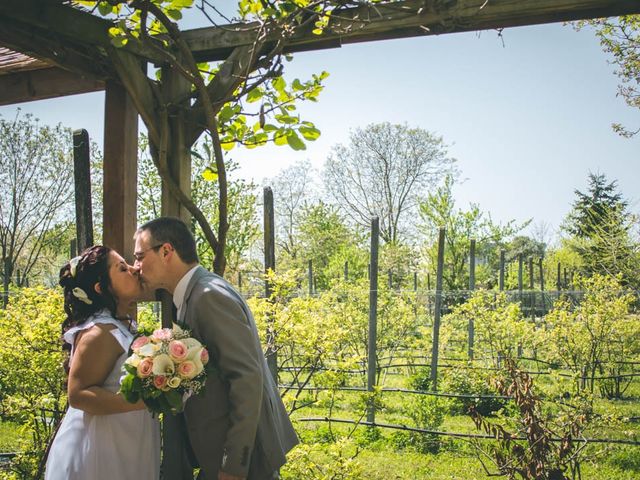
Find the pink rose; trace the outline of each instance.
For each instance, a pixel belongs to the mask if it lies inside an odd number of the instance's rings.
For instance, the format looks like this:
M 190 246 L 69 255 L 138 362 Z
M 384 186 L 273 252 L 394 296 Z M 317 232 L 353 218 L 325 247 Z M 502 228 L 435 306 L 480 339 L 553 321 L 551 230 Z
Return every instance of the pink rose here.
M 161 329 L 157 329 L 153 332 L 152 339 L 158 342 L 167 341 L 171 339 L 172 337 L 172 329 L 167 328 L 163 328 Z
M 149 377 L 152 372 L 153 367 L 153 363 L 152 359 L 147 357 L 141 360 L 137 367 L 137 373 L 140 378 L 145 378 Z
M 177 368 L 178 373 L 181 377 L 189 379 L 193 378 L 196 374 L 196 366 L 194 362 L 188 360 L 179 364 Z
M 167 384 L 167 377 L 163 375 L 156 375 L 153 380 L 154 386 L 158 389 L 162 390 L 166 388 Z
M 187 358 L 188 350 L 184 343 L 178 340 L 170 341 L 168 348 L 170 357 L 176 362 L 181 362 Z
M 133 351 L 136 351 L 143 346 L 149 343 L 150 341 L 148 337 L 146 336 L 140 336 L 135 339 L 132 344 L 131 347 Z
M 200 359 L 204 366 L 205 365 L 209 362 L 209 356 L 208 351 L 206 348 L 202 348 L 200 355 Z

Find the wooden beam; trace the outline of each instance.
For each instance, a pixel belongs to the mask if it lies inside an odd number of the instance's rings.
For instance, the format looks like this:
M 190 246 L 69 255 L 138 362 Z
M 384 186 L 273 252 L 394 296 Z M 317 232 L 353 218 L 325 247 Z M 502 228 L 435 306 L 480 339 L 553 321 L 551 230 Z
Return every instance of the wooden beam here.
M 103 243 L 108 246 L 117 250 L 129 263 L 133 263 L 133 236 L 136 229 L 137 165 L 138 115 L 133 103 L 123 87 L 113 82 L 107 82 L 105 100 L 104 169 L 103 208 Z
M 29 71 L 0 76 L 0 105 L 5 105 L 70 95 L 105 90 L 104 82 L 80 76 L 55 67 Z
M 289 39 L 283 51 L 290 52 L 335 47 L 341 44 L 390 39 L 502 28 L 640 13 L 640 1 L 636 0 L 455 0 L 448 1 L 421 0 L 408 0 L 400 2 L 386 3 L 341 9 L 334 14 L 332 22 L 322 35 L 315 35 L 310 30 L 299 32 Z M 258 27 L 254 24 L 235 24 L 215 27 L 188 30 L 182 33 L 198 61 L 211 61 L 225 59 L 235 47 L 254 44 Z
M 109 28 L 115 26 L 113 22 L 77 8 L 62 4 L 60 0 L 1 0 L 0 5 L 0 19 L 12 23 L 20 23 L 47 33 L 50 38 L 64 39 L 63 43 L 68 46 L 74 45 L 78 47 L 89 46 L 106 48 L 111 46 L 111 39 L 108 32 Z M 122 49 L 148 60 L 163 63 L 163 58 L 156 52 L 139 40 L 132 37 Z

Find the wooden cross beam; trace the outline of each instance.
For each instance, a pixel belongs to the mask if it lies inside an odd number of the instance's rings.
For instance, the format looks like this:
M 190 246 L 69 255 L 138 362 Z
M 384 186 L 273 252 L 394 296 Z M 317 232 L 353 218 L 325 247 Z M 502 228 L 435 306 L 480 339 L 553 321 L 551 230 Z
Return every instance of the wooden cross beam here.
M 640 13 L 640 0 L 406 0 L 398 2 L 385 2 L 351 8 L 337 9 L 328 27 L 322 35 L 312 34 L 313 25 L 288 40 L 284 52 L 331 48 L 350 43 L 492 29 Z M 107 55 L 100 51 L 110 46 L 108 30 L 112 22 L 51 0 L 3 0 L 0 4 L 0 43 L 21 52 L 28 53 L 69 70 L 80 72 L 102 80 L 115 77 Z M 187 30 L 183 34 L 198 61 L 214 61 L 226 59 L 235 48 L 253 44 L 256 38 L 257 24 L 246 23 Z M 157 52 L 133 38 L 122 49 L 159 66 L 164 61 Z

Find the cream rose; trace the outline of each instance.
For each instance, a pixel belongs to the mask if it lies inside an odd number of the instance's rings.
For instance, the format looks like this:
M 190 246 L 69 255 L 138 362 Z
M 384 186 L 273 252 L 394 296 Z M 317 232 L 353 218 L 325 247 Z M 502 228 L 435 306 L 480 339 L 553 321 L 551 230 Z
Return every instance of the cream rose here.
M 182 381 L 182 379 L 178 376 L 173 376 L 168 380 L 167 385 L 171 388 L 175 388 L 179 387 Z

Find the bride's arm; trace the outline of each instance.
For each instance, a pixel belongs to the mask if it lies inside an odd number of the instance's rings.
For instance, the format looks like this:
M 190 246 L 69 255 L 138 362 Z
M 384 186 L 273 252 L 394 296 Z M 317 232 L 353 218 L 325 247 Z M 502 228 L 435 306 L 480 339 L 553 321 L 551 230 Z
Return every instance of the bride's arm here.
M 117 360 L 123 352 L 122 348 L 110 332 L 113 326 L 105 325 L 96 325 L 90 329 L 81 333 L 76 342 L 75 348 L 70 368 L 68 383 L 68 394 L 69 404 L 73 407 L 95 415 L 102 415 L 127 412 L 146 408 L 142 401 L 135 404 L 128 403 L 121 395 L 112 392 L 102 387 L 113 368 Z

